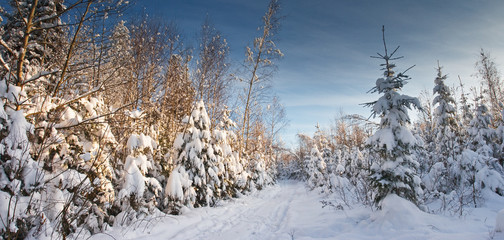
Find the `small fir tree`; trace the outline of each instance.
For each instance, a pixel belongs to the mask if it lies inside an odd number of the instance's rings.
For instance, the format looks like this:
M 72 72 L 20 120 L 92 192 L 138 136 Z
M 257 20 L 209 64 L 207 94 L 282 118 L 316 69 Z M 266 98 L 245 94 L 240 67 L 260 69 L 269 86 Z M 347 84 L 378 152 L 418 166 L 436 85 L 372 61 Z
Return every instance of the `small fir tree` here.
M 177 153 L 177 163 L 180 167 L 176 167 L 176 169 L 184 169 L 179 171 L 181 176 L 187 174 L 195 195 L 194 207 L 198 207 L 212 205 L 214 204 L 219 195 L 220 189 L 219 169 L 217 159 L 214 150 L 211 145 L 211 141 L 210 120 L 207 114 L 203 101 L 197 101 L 190 116 L 185 118 L 187 125 L 185 133 L 179 134 L 175 142 L 175 146 Z
M 312 189 L 314 189 L 320 187 L 324 188 L 327 184 L 326 177 L 326 163 L 325 163 L 323 158 L 316 145 L 314 145 L 312 149 L 310 154 L 310 158 L 307 165 L 308 182 L 308 186 Z
M 230 130 L 237 125 L 229 117 L 230 111 L 226 108 L 222 111 L 223 113 L 222 119 L 214 131 L 212 131 L 212 146 L 214 150 L 216 158 L 218 158 L 219 171 L 221 172 L 220 177 L 222 193 L 222 197 L 232 197 L 237 195 L 237 193 L 243 190 L 240 179 L 244 171 L 243 165 L 238 160 L 238 156 L 237 152 L 233 150 L 232 145 L 236 139 L 236 135 Z
M 2 207 L 0 210 L 0 238 L 5 239 L 23 239 L 33 237 L 42 227 L 47 218 L 41 211 L 40 202 L 40 194 L 43 189 L 43 174 L 42 167 L 39 163 L 34 161 L 29 154 L 30 144 L 28 137 L 33 130 L 32 125 L 27 122 L 24 116 L 23 110 L 14 111 L 12 102 L 19 97 L 20 89 L 13 85 L 9 85 L 5 79 L 0 79 L 0 200 Z
M 502 195 L 504 194 L 504 181 L 502 177 L 503 170 L 497 159 L 493 157 L 493 149 L 492 145 L 495 143 L 496 135 L 495 129 L 491 128 L 491 124 L 492 118 L 487 107 L 483 104 L 480 104 L 476 110 L 475 117 L 470 123 L 470 127 L 468 130 L 469 137 L 468 148 L 472 151 L 476 153 L 475 157 L 463 160 L 462 169 L 467 170 L 473 174 L 467 180 L 472 187 L 474 196 L 479 189 L 488 188 Z

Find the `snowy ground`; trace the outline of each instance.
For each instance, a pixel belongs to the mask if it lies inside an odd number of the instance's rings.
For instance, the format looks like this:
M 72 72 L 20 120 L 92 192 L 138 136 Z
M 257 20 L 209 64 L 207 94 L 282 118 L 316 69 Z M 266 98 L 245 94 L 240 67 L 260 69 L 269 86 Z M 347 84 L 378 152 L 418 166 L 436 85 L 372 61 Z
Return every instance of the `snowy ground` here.
M 320 202 L 324 198 L 316 193 L 307 191 L 303 183 L 291 181 L 281 182 L 277 185 L 244 197 L 221 203 L 219 207 L 192 209 L 179 216 L 166 216 L 146 222 L 136 224 L 130 228 L 113 229 L 104 234 L 95 235 L 90 239 L 217 239 L 221 240 L 230 239 L 335 239 L 488 239 L 504 239 L 504 233 L 493 233 L 497 212 L 504 207 L 504 198 L 492 196 L 486 203 L 484 208 L 468 209 L 467 214 L 462 218 L 427 214 L 420 211 L 412 205 L 398 198 L 390 198 L 386 200 L 388 206 L 384 206 L 385 211 L 371 211 L 368 207 L 356 206 L 351 209 L 339 210 L 332 208 L 323 208 Z

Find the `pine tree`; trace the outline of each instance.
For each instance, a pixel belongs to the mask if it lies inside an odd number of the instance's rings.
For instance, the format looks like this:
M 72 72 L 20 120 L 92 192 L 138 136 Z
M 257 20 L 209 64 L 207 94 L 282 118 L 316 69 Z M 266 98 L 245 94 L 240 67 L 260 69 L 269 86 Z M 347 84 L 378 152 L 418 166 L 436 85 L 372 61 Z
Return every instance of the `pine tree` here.
M 503 119 L 499 123 L 499 125 L 496 130 L 497 137 L 497 141 L 495 145 L 494 154 L 494 158 L 495 156 L 498 160 L 501 166 L 504 165 L 504 111 L 504 106 L 500 105 L 503 110 L 501 112 L 502 117 L 500 118 Z
M 265 141 L 263 133 L 264 133 L 263 125 L 259 122 L 255 122 L 254 131 L 254 135 L 258 137 L 253 140 L 254 149 L 249 152 L 248 163 L 248 170 L 251 178 L 249 184 L 249 190 L 253 191 L 257 189 L 260 190 L 267 186 L 274 183 L 274 177 L 271 172 L 268 165 L 268 160 L 265 153 L 266 151 Z M 247 156 L 244 153 L 243 156 Z
M 324 188 L 328 187 L 328 183 L 326 179 L 326 164 L 323 158 L 316 145 L 314 145 L 310 153 L 310 157 L 307 163 L 306 169 L 308 177 L 308 182 L 307 180 L 308 185 L 311 189 L 320 188 L 318 187 Z
M 428 190 L 436 192 L 439 191 L 445 193 L 450 192 L 454 185 L 455 181 L 452 174 L 449 175 L 448 168 L 454 164 L 461 151 L 461 147 L 459 143 L 460 139 L 456 114 L 455 101 L 448 86 L 444 83 L 448 76 L 442 74 L 442 68 L 438 65 L 437 72 L 437 76 L 435 80 L 435 86 L 433 89 L 434 96 L 433 105 L 436 106 L 433 114 L 435 143 L 436 143 L 434 152 L 430 153 L 432 157 L 432 164 L 429 168 L 429 172 L 426 177 Z
M 220 185 L 218 173 L 218 164 L 216 160 L 214 151 L 211 145 L 211 141 L 210 120 L 207 114 L 203 101 L 197 101 L 191 114 L 183 120 L 187 124 L 185 132 L 179 134 L 175 142 L 175 146 L 177 153 L 177 165 L 184 169 L 188 175 L 188 179 L 192 182 L 192 187 L 196 195 L 194 205 L 195 207 L 208 206 L 214 204 L 219 193 L 220 189 L 215 187 Z
M 43 177 L 42 166 L 32 159 L 30 155 L 30 143 L 28 137 L 33 131 L 32 125 L 27 122 L 22 109 L 17 111 L 12 108 L 13 102 L 21 93 L 19 88 L 13 85 L 8 84 L 6 79 L 0 79 L 0 200 L 3 207 L 0 211 L 0 237 L 7 239 L 22 239 L 27 238 L 30 231 L 33 235 L 37 228 L 42 228 L 41 226 L 46 219 L 40 207 L 40 194 L 43 189 L 42 183 Z
M 64 30 L 60 18 L 60 14 L 66 10 L 62 0 L 50 0 L 28 1 L 10 0 L 9 4 L 15 11 L 6 14 L 7 17 L 5 25 L 2 26 L 4 33 L 1 37 L 6 49 L 2 49 L 2 58 L 7 64 L 11 66 L 9 70 L 16 74 L 14 82 L 19 86 L 24 79 L 16 79 L 28 71 L 34 71 L 33 66 L 44 67 L 44 70 L 52 69 L 58 65 L 64 55 L 65 45 L 66 40 Z M 0 68 L 0 75 L 4 77 L 8 69 Z M 23 68 L 25 63 L 29 69 Z M 14 61 L 18 61 L 16 65 Z M 31 14 L 33 9 L 33 16 Z
M 456 133 L 458 126 L 456 119 L 455 99 L 451 96 L 451 92 L 448 86 L 446 86 L 444 82 L 448 76 L 442 74 L 442 68 L 438 66 L 438 72 L 435 81 L 436 85 L 433 90 L 433 93 L 438 95 L 433 99 L 433 104 L 437 106 L 434 111 L 435 127 L 438 132 L 436 135 L 437 139 L 436 140 L 438 148 L 438 152 L 445 158 L 444 160 L 446 166 L 446 159 L 454 152 L 457 147 L 454 142 L 457 138 Z
M 315 141 L 315 145 L 320 149 L 320 153 L 326 165 L 326 168 L 328 173 L 333 172 L 334 169 L 335 171 L 336 165 L 337 163 L 334 162 L 333 155 L 331 150 L 329 146 L 329 142 L 328 139 L 324 133 L 320 128 L 319 124 L 317 124 L 316 127 L 317 130 L 314 134 L 313 140 Z
M 116 194 L 114 189 L 113 182 L 116 178 L 111 162 L 113 162 L 113 154 L 117 143 L 105 118 L 100 116 L 108 111 L 101 97 L 83 98 L 67 107 L 61 120 L 54 125 L 52 130 L 53 138 L 62 137 L 60 141 L 53 142 L 50 146 L 38 146 L 44 153 L 38 156 L 38 160 L 44 162 L 47 176 L 53 181 L 47 181 L 50 187 L 57 186 L 59 181 L 66 181 L 58 176 L 68 170 L 81 177 L 71 180 L 76 182 L 52 191 L 73 192 L 64 198 L 74 200 L 65 202 L 68 213 L 62 213 L 66 217 L 61 219 L 62 231 L 76 232 L 76 228 L 66 228 L 65 225 L 80 225 L 92 233 L 96 233 L 103 230 L 105 219 L 108 215 L 108 211 L 115 200 Z M 97 123 L 83 124 L 83 121 L 95 119 Z M 78 223 L 79 219 L 87 219 L 82 225 Z
M 153 159 L 153 153 L 157 148 L 157 143 L 149 136 L 142 134 L 132 134 L 127 141 L 128 154 L 125 160 L 124 171 L 121 173 L 120 186 L 116 204 L 120 205 L 121 211 L 117 218 L 123 221 L 118 224 L 129 224 L 137 219 L 137 216 L 141 216 L 151 213 L 158 205 L 157 198 L 161 195 L 162 189 L 160 182 L 149 172 L 154 168 Z
M 379 54 L 377 58 L 382 59 L 386 62 L 382 65 L 384 72 L 384 77 L 377 79 L 375 87 L 369 91 L 384 94 L 376 101 L 364 104 L 371 107 L 372 116 L 379 116 L 381 120 L 378 131 L 368 139 L 367 146 L 370 150 L 371 154 L 375 156 L 376 161 L 372 164 L 370 179 L 375 190 L 374 202 L 377 206 L 388 194 L 395 194 L 417 204 L 417 198 L 421 191 L 420 184 L 421 180 L 416 174 L 416 170 L 418 163 L 412 154 L 412 150 L 418 146 L 417 140 L 406 126 L 411 121 L 406 110 L 414 107 L 421 110 L 420 101 L 416 98 L 397 93 L 407 82 L 410 78 L 403 73 L 396 74 L 394 70 L 395 66 L 391 61 L 400 59 L 393 57 L 398 48 L 397 48 L 389 55 L 385 42 L 384 27 L 383 30 L 383 40 L 385 48 L 385 55 Z
M 469 150 L 470 150 L 477 154 L 473 156 L 466 153 L 462 163 L 462 169 L 466 170 L 466 172 L 462 174 L 473 190 L 473 201 L 476 206 L 476 203 L 474 195 L 481 189 L 488 188 L 500 194 L 504 194 L 504 181 L 502 177 L 503 170 L 497 159 L 493 157 L 493 144 L 495 143 L 496 135 L 495 129 L 491 128 L 492 117 L 489 112 L 488 108 L 484 104 L 480 104 L 476 110 L 475 118 L 470 123 L 470 127 L 468 130 L 469 137 L 468 146 Z
M 220 178 L 223 197 L 233 197 L 237 195 L 237 193 L 244 190 L 243 182 L 247 183 L 247 179 L 242 179 L 241 176 L 245 175 L 243 166 L 238 158 L 238 153 L 233 148 L 233 144 L 236 140 L 236 136 L 232 130 L 230 129 L 236 127 L 236 123 L 229 118 L 231 112 L 226 108 L 222 112 L 222 118 L 219 124 L 212 132 L 212 148 L 213 148 L 219 164 Z

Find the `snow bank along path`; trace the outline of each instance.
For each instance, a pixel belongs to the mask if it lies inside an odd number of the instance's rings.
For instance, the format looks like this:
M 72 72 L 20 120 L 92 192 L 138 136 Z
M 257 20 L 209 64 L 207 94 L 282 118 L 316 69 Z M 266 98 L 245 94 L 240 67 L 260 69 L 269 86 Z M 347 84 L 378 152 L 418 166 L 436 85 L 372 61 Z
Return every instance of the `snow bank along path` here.
M 498 210 L 504 206 L 504 198 L 500 197 L 488 199 L 486 207 L 468 210 L 469 214 L 462 218 L 442 216 L 423 213 L 411 204 L 399 199 L 391 199 L 390 208 L 385 211 L 371 211 L 369 207 L 358 205 L 351 209 L 339 210 L 328 208 L 322 208 L 320 201 L 324 198 L 315 192 L 308 191 L 303 182 L 289 181 L 281 182 L 276 185 L 243 197 L 224 202 L 218 206 L 211 208 L 207 207 L 188 210 L 179 216 L 164 216 L 148 221 L 143 221 L 126 228 L 115 228 L 104 234 L 96 234 L 90 239 L 148 239 L 159 240 L 178 239 L 233 240 L 238 239 L 253 240 L 275 240 L 338 239 L 472 239 L 504 239 L 504 233 L 490 234 L 495 227 L 495 221 Z

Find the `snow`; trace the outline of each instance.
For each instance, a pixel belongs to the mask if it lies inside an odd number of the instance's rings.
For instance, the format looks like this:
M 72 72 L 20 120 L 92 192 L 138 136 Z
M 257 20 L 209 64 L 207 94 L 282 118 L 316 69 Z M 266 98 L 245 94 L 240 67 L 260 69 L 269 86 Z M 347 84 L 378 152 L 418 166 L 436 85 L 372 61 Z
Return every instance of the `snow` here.
M 26 93 L 22 92 L 21 87 L 16 86 L 12 84 L 7 85 L 6 81 L 2 79 L 2 81 L 0 81 L 0 93 L 3 97 L 7 98 L 10 102 L 17 102 L 19 96 L 25 96 L 25 94 Z
M 55 125 L 56 128 L 60 128 L 74 126 L 82 122 L 82 116 L 79 115 L 75 110 L 70 107 L 67 107 L 63 112 L 61 118 L 61 122 Z
M 322 207 L 321 200 L 332 200 L 336 195 L 324 196 L 308 190 L 304 182 L 288 181 L 280 181 L 277 185 L 271 186 L 247 196 L 220 202 L 217 207 L 209 208 L 183 209 L 183 214 L 176 216 L 154 217 L 128 227 L 117 226 L 108 230 L 105 234 L 99 234 L 89 238 L 94 240 L 115 238 L 116 239 L 217 239 L 221 240 L 232 239 L 294 239 L 298 240 L 317 239 L 454 239 L 484 239 L 504 237 L 501 232 L 493 232 L 496 216 L 499 215 L 497 223 L 504 227 L 504 209 L 497 213 L 504 203 L 504 198 L 496 195 L 488 195 L 485 208 L 471 208 L 463 217 L 435 215 L 423 212 L 411 203 L 395 195 L 390 195 L 383 200 L 381 210 L 372 210 L 366 206 L 356 204 L 339 208 L 333 207 Z
M 175 140 L 173 145 L 174 147 L 174 148 L 178 149 L 182 148 L 182 147 L 184 143 L 183 134 L 178 134 Z
M 496 222 L 495 231 L 498 232 L 504 232 L 504 209 L 503 209 L 499 211 L 496 218 Z
M 9 212 L 10 200 L 10 196 L 7 192 L 1 191 L 0 192 L 0 229 L 4 229 L 6 227 L 5 224 L 7 221 L 7 217 Z M 12 211 L 12 206 L 11 209 Z
M 406 229 L 414 229 L 424 225 L 433 223 L 435 219 L 434 216 L 421 211 L 412 203 L 394 194 L 389 194 L 381 203 L 381 210 L 374 212 L 371 217 L 369 227 L 375 227 L 381 229 L 397 230 Z
M 131 118 L 136 119 L 140 119 L 144 113 L 144 112 L 136 109 L 132 111 L 125 111 L 125 114 Z
M 132 151 L 138 148 L 150 148 L 151 150 L 156 149 L 157 145 L 153 139 L 149 136 L 147 136 L 142 133 L 140 135 L 134 134 L 132 134 L 129 138 L 127 142 L 127 148 L 131 150 Z
M 395 141 L 392 129 L 387 128 L 385 129 L 381 129 L 376 132 L 373 136 L 369 138 L 368 143 L 369 144 L 376 142 L 378 143 L 379 148 L 383 148 L 385 146 L 388 151 L 390 151 L 396 146 Z
M 123 198 L 129 196 L 134 193 L 137 198 L 141 198 L 143 196 L 145 189 L 145 178 L 140 170 L 137 165 L 138 163 L 143 161 L 143 159 L 139 157 L 139 158 L 128 156 L 126 160 L 125 169 L 127 174 L 124 175 L 124 182 L 123 187 L 119 194 L 119 198 Z
M 191 182 L 188 178 L 187 174 L 185 170 L 182 166 L 177 166 L 170 175 L 167 182 L 165 193 L 167 196 L 171 196 L 174 199 L 183 200 L 184 194 L 183 188 L 187 188 L 191 186 Z

